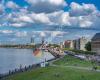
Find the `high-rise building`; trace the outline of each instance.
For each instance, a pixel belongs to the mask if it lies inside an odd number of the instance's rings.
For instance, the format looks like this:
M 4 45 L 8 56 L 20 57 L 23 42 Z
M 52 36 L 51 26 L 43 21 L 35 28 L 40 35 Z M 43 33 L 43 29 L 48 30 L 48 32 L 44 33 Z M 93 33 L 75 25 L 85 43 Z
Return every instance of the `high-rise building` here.
M 41 44 L 44 44 L 45 41 L 43 36 L 42 39 Z
M 31 37 L 31 44 L 34 45 L 34 39 L 35 38 Z
M 89 40 L 84 37 L 81 38 L 74 40 L 73 39 L 74 49 L 80 50 L 84 50 L 85 52 L 85 46 L 86 44 Z

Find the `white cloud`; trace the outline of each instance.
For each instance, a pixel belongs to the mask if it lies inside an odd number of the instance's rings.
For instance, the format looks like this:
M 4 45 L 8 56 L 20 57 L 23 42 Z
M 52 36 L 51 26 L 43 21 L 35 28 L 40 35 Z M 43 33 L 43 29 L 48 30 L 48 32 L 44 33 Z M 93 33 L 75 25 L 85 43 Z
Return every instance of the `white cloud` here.
M 30 16 L 29 18 L 27 15 L 22 15 L 24 16 L 19 16 L 18 21 L 25 22 L 33 23 L 33 21 Z
M 28 13 L 27 6 L 23 7 L 25 8 L 21 8 L 19 9 L 20 13 L 24 13 L 24 14 Z
M 35 14 L 37 13 L 33 13 L 31 14 L 30 15 L 30 16 L 33 20 L 34 22 L 39 23 L 45 23 L 46 25 L 46 23 L 50 24 L 51 23 L 48 17 L 45 13 Z
M 87 28 L 87 27 L 89 28 L 90 26 L 91 28 L 99 27 L 100 24 L 100 17 L 98 17 L 100 13 L 99 11 L 97 11 L 96 12 L 94 11 L 94 12 L 92 12 L 91 14 L 88 15 L 85 15 L 84 16 L 82 15 L 82 16 L 70 16 L 69 14 L 70 14 L 69 12 L 62 12 L 59 14 L 59 12 L 58 13 L 59 15 L 58 16 L 56 11 L 56 15 L 53 16 L 55 18 L 55 16 L 56 16 L 56 18 L 57 20 L 53 19 L 53 20 L 55 20 L 56 22 L 55 23 L 60 25 L 61 24 L 66 26 L 70 26 L 70 27 L 83 27 L 83 28 Z M 52 16 L 51 16 L 52 17 Z M 52 19 L 51 19 L 52 20 Z M 52 22 L 53 22 L 53 21 Z
M 45 37 L 46 36 L 45 32 L 41 32 L 40 35 L 41 37 Z
M 29 26 L 32 25 L 39 23 L 40 24 L 55 25 L 59 25 L 72 26 L 79 27 L 77 26 L 82 27 L 88 27 L 92 25 L 93 21 L 91 17 L 94 17 L 92 15 L 90 16 L 91 15 L 87 16 L 78 16 L 80 17 L 77 16 L 73 17 L 75 16 L 71 16 L 70 17 L 69 12 L 59 11 L 58 12 L 48 13 L 49 14 L 43 13 L 37 13 L 39 14 L 35 13 L 31 12 L 33 13 L 24 13 L 26 14 L 22 13 L 16 13 L 8 14 L 5 19 L 6 20 L 8 20 L 9 24 L 9 26 L 22 27 L 29 25 Z
M 15 9 L 20 7 L 15 3 L 13 1 L 9 1 L 6 3 L 6 7 L 8 8 Z
M 62 11 L 57 11 L 50 13 L 47 14 L 47 15 L 51 22 L 53 22 L 55 25 L 59 23 L 58 22 L 62 21 L 59 19 L 63 13 L 65 11 L 60 10 Z
M 4 7 L 1 3 L 0 5 L 0 13 L 1 15 L 4 11 Z
M 15 12 L 5 15 L 7 16 L 6 19 L 11 21 L 14 22 L 29 22 L 29 23 L 33 22 L 31 18 L 26 14 L 28 13 L 24 13 L 27 11 L 23 12 L 25 11 L 21 11 L 19 12 Z
M 0 30 L 1 33 L 6 34 L 10 34 L 14 32 L 11 30 Z
M 97 10 L 94 4 L 84 4 L 84 3 L 81 5 L 75 2 L 72 2 L 70 5 L 71 8 L 70 13 L 71 16 L 77 16 L 88 15 Z
M 49 13 L 45 13 L 45 11 L 40 13 L 33 12 L 29 10 L 28 11 L 28 7 L 19 8 L 19 10 L 15 12 L 14 11 L 1 17 L 0 26 L 7 26 L 22 27 L 31 26 L 35 27 L 33 26 L 37 24 L 47 25 L 46 29 L 53 29 L 54 28 L 55 30 L 55 27 L 52 26 L 52 28 L 48 25 L 54 25 L 58 26 L 61 25 L 72 27 L 95 27 L 100 25 L 100 19 L 99 17 L 100 13 L 93 4 L 80 4 L 73 2 L 69 5 L 71 6 L 71 10 L 70 8 L 69 11 L 64 11 L 59 9 L 58 11 L 54 10 L 54 11 Z M 41 4 L 42 1 L 43 5 L 46 1 L 46 3 L 58 6 L 59 5 L 64 5 L 65 3 L 65 1 L 63 0 L 39 0 L 41 1 L 37 0 L 26 0 L 30 2 L 32 1 L 31 6 L 34 2 L 35 5 L 37 5 Z M 39 27 L 41 27 L 40 25 Z
M 85 21 L 80 21 L 80 27 L 84 27 L 82 28 L 86 27 L 86 28 L 91 26 L 92 24 L 92 22 L 91 21 L 87 21 L 83 20 Z
M 80 38 L 85 37 L 86 38 L 90 38 L 91 36 L 91 34 L 76 34 L 75 37 Z
M 27 32 L 25 31 L 21 32 L 16 32 L 15 36 L 16 35 L 18 37 L 26 37 L 27 36 Z
M 60 35 L 67 34 L 69 32 L 59 31 L 31 31 L 35 34 L 39 34 L 40 36 L 44 36 L 44 37 L 48 35 L 48 34 L 52 36 L 53 37 L 59 36 Z M 50 37 L 49 35 L 48 37 Z
M 7 14 L 6 20 L 8 20 L 10 24 L 10 26 L 13 26 L 18 27 L 16 26 L 20 27 L 23 26 L 21 27 L 28 25 L 40 23 L 38 24 L 48 24 L 48 25 L 52 24 L 52 23 L 48 17 L 47 14 L 43 13 L 41 13 L 37 14 L 33 12 L 32 13 L 28 13 L 18 12 L 16 13 L 11 13 L 13 14 L 9 13 L 11 14 Z
M 54 31 L 51 33 L 52 37 L 57 37 L 59 35 L 63 35 L 64 33 L 68 33 L 66 32 L 58 31 Z
M 57 5 L 61 5 L 66 6 L 67 5 L 65 1 L 63 0 L 48 0 L 48 2 L 50 2 L 52 4 Z
M 36 31 L 30 32 L 29 33 L 26 31 L 19 31 L 4 30 L 0 30 L 0 36 L 7 37 L 7 36 L 11 38 L 8 39 L 15 38 L 16 38 L 16 42 L 18 38 L 19 40 L 27 38 L 28 40 L 30 36 L 36 35 L 33 37 L 38 37 L 39 39 L 39 41 L 42 36 L 45 37 L 48 41 L 52 41 L 52 39 L 55 39 L 55 43 L 57 38 L 61 39 L 63 35 L 65 39 L 66 37 L 67 39 L 66 34 L 68 33 L 67 30 L 68 25 L 70 27 L 92 28 L 95 28 L 100 29 L 100 12 L 96 7 L 94 4 L 80 4 L 73 2 L 70 5 L 69 10 L 65 12 L 63 9 L 68 4 L 64 1 L 66 0 L 25 0 L 30 4 L 28 5 L 23 7 L 19 6 L 15 3 L 11 1 L 8 1 L 5 7 L 3 4 L 0 4 L 0 26 L 1 28 L 5 27 L 9 28 L 14 27 L 23 27 L 23 28 L 20 28 L 17 30 L 22 29 L 29 27 L 26 29 L 29 29 L 31 31 L 34 29 L 35 30 L 47 30 L 45 31 Z M 59 26 L 62 26 L 60 25 L 64 25 L 63 30 L 60 31 Z M 14 9 L 10 12 L 9 10 L 7 14 L 6 11 L 9 8 Z M 83 31 L 82 33 L 80 29 L 80 35 L 84 33 L 85 34 L 89 34 L 84 32 Z M 79 31 L 75 33 L 79 34 Z M 70 37 L 72 37 L 72 33 Z M 72 29 L 73 33 L 75 30 L 73 31 Z M 69 31 L 70 33 L 70 30 Z M 64 32 L 65 31 L 67 32 Z
M 17 27 L 21 27 L 26 26 L 26 23 L 10 23 L 9 26 Z
M 60 18 L 61 21 L 59 23 L 61 22 L 62 25 L 65 25 L 70 26 L 71 24 L 70 20 L 69 22 L 70 18 L 69 13 L 68 12 L 64 12 L 61 16 L 61 20 Z
M 45 12 L 47 13 L 60 10 L 63 9 L 64 6 L 67 6 L 67 2 L 66 4 L 65 0 L 25 0 L 30 4 L 32 5 L 29 7 L 29 10 L 31 10 L 38 13 Z
M 5 16 L 0 19 L 2 19 L 1 21 L 1 25 L 3 26 L 2 24 L 6 23 L 8 21 L 7 25 L 12 26 L 18 27 L 31 26 L 35 24 L 36 24 L 40 23 L 38 24 L 55 25 L 61 25 L 73 27 L 86 27 L 84 28 L 89 27 L 95 27 L 99 25 L 100 23 L 100 18 L 98 17 L 100 13 L 99 11 L 95 12 L 90 13 L 92 14 L 81 16 L 70 16 L 70 13 L 69 12 L 65 12 L 61 10 L 62 11 L 58 11 L 50 13 L 33 13 L 35 12 L 28 13 L 26 10 L 24 14 L 23 12 L 24 11 L 20 12 L 15 13 L 15 12 L 8 14 Z
M 69 12 L 65 12 L 61 10 L 62 11 L 59 11 L 48 14 L 48 16 L 51 22 L 55 25 L 65 25 L 70 26 L 71 25 L 70 21 L 71 17 L 70 18 Z

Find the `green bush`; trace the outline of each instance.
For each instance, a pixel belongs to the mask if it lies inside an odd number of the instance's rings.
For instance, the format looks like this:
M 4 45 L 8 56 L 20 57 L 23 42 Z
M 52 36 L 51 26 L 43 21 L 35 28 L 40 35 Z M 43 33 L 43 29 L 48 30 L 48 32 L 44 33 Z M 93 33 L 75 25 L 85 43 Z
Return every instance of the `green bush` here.
M 78 54 L 81 54 L 79 53 L 84 54 L 88 54 L 92 55 L 97 53 L 89 51 L 78 50 L 72 49 L 74 50 L 70 50 Z
M 79 50 L 73 49 L 65 48 L 62 50 L 66 50 L 74 52 L 77 54 L 88 54 L 92 55 L 97 54 L 95 52 L 87 51 Z

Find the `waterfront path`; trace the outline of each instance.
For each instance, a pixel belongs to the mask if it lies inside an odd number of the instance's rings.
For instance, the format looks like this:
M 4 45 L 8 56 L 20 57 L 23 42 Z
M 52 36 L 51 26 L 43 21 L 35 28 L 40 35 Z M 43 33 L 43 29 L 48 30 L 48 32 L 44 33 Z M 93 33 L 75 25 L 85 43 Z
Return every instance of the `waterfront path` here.
M 93 71 L 100 72 L 100 69 L 95 70 L 91 67 L 85 67 L 73 66 L 68 65 L 70 66 L 58 65 L 56 65 L 51 62 L 50 65 L 51 66 L 55 67 L 68 68 L 80 69 L 85 70 Z
M 92 66 L 91 68 L 87 67 L 89 68 L 84 67 L 74 66 L 68 66 L 58 65 L 52 64 L 51 66 L 57 67 L 61 67 L 64 68 L 62 67 L 67 68 L 73 68 L 78 69 L 89 70 L 93 71 L 100 72 L 100 70 L 93 70 Z
M 77 66 L 73 66 L 67 65 L 69 66 L 61 65 L 57 65 L 52 62 L 54 62 L 64 57 L 59 57 L 61 58 L 58 58 L 50 62 L 50 66 L 57 67 L 66 68 L 70 68 L 79 69 L 92 71 L 100 72 L 100 69 L 98 69 L 94 70 L 93 67 L 83 67 Z

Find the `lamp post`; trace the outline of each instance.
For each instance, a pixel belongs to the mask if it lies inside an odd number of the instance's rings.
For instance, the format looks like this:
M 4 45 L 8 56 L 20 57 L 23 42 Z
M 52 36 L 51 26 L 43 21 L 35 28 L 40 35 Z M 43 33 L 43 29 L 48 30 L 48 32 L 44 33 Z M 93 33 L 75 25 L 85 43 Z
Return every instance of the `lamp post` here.
M 43 60 L 43 64 L 42 62 L 41 67 L 45 67 L 46 58 L 45 57 L 44 53 L 43 48 L 45 44 L 44 45 L 44 40 L 45 36 L 46 36 L 44 32 L 41 32 L 42 42 L 42 48 Z

